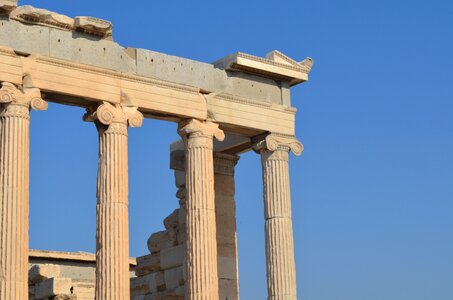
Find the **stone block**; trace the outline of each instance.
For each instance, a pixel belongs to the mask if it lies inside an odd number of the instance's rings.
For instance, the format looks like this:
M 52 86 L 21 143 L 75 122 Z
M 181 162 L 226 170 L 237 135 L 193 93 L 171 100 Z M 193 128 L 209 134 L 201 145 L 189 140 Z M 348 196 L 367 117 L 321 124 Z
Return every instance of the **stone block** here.
M 74 19 L 74 26 L 77 31 L 80 31 L 85 33 L 94 35 L 102 37 L 102 38 L 107 37 L 112 35 L 112 23 L 108 21 L 92 17 L 79 16 Z
M 219 279 L 233 279 L 237 280 L 238 278 L 237 262 L 235 258 L 231 257 L 218 257 L 217 262 L 218 260 L 218 275 Z
M 217 248 L 217 252 L 219 257 L 228 257 L 235 258 L 237 257 L 236 246 L 235 244 L 224 244 L 220 245 L 218 244 Z
M 179 224 L 179 218 L 178 220 L 179 213 L 179 209 L 175 209 L 170 215 L 165 218 L 163 222 L 166 229 L 174 228 L 178 226 Z
M 178 220 L 180 227 L 181 225 L 186 223 L 186 209 L 183 207 L 181 207 L 178 212 Z
M 18 0 L 0 0 L 0 11 L 2 10 L 8 12 L 10 12 L 16 8 L 18 4 Z
M 131 279 L 131 294 L 136 295 L 144 295 L 160 291 L 165 290 L 165 281 L 163 272 L 156 272 Z
M 93 40 L 95 37 L 89 36 L 83 33 L 75 32 L 70 32 L 59 30 L 51 30 L 49 37 L 50 56 L 58 58 L 77 62 L 94 66 L 102 67 L 117 71 L 129 73 L 135 73 L 136 68 L 135 59 L 128 54 L 124 49 L 114 42 L 107 39 Z
M 49 35 L 51 28 L 36 25 L 22 26 L 18 21 L 10 20 L 3 20 L 1 15 L 0 18 L 2 25 L 0 32 L 0 43 L 2 46 L 9 47 L 19 52 L 30 54 L 38 54 L 49 55 Z M 41 42 L 43 41 L 48 41 L 45 43 Z M 17 38 L 19 36 L 22 38 Z
M 176 239 L 177 239 L 177 245 L 181 245 L 186 243 L 186 224 L 184 223 L 178 227 Z
M 177 198 L 180 199 L 180 205 L 182 206 L 186 205 L 185 204 L 186 199 L 187 191 L 185 187 L 180 187 L 177 192 L 176 195 Z
M 185 186 L 186 182 L 186 176 L 185 171 L 175 170 L 174 173 L 175 179 L 175 183 L 176 187 L 180 188 L 181 187 Z
M 234 196 L 227 196 L 223 194 L 222 195 L 216 194 L 215 205 L 216 215 L 228 216 L 235 217 L 236 215 L 236 208 Z M 218 190 L 217 188 L 216 191 Z
M 77 296 L 77 300 L 91 300 L 95 298 L 95 282 L 77 281 L 73 281 L 73 294 Z
M 216 235 L 217 233 L 217 243 L 221 245 L 224 244 L 228 244 L 235 243 L 236 239 L 236 221 L 234 218 L 222 216 L 217 216 L 216 222 L 217 230 Z
M 155 272 L 160 270 L 160 255 L 158 254 L 151 254 L 140 257 L 137 257 L 137 261 L 136 270 L 135 272 L 136 276 L 142 276 L 150 273 Z
M 32 6 L 27 5 L 21 6 L 12 11 L 9 16 L 11 19 L 19 21 L 26 23 L 46 25 L 52 27 L 69 30 L 73 30 L 73 19 L 69 17 L 43 9 L 36 8 Z
M 164 273 L 166 289 L 168 290 L 172 290 L 184 284 L 183 272 L 183 268 L 182 266 L 174 268 L 165 270 Z
M 186 249 L 185 245 L 180 245 L 166 249 L 163 249 L 160 254 L 161 266 L 162 269 L 164 270 L 180 266 L 182 266 L 184 262 L 185 256 L 185 249 Z
M 177 244 L 176 235 L 172 235 L 170 231 L 161 231 L 159 232 L 153 233 L 148 240 L 147 244 L 149 249 L 150 253 L 156 253 L 162 250 L 163 249 L 171 247 L 176 245 Z
M 43 264 L 41 265 L 35 265 L 30 268 L 29 273 L 29 283 L 35 284 L 34 283 L 40 282 L 53 277 L 58 278 L 60 274 L 60 267 L 56 265 L 48 264 Z
M 79 300 L 77 299 L 81 300 L 83 300 L 75 295 L 58 295 L 49 299 L 50 300 Z
M 236 72 L 230 72 L 216 68 L 213 64 L 201 62 L 143 49 L 137 49 L 137 73 L 140 75 L 154 77 L 186 85 L 198 87 L 203 91 L 210 92 L 220 92 L 243 96 L 262 101 L 269 102 L 281 103 L 281 89 L 274 80 L 253 75 Z
M 35 299 L 42 299 L 59 295 L 71 295 L 72 281 L 71 279 L 61 278 L 50 278 L 36 284 L 35 289 Z
M 239 287 L 238 282 L 237 280 L 221 279 L 219 281 L 219 299 L 238 300 L 239 300 Z

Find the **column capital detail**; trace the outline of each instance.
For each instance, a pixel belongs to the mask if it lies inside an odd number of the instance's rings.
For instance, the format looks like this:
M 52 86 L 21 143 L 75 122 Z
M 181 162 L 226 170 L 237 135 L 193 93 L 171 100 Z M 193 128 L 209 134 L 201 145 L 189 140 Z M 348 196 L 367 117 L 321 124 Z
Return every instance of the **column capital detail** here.
M 240 158 L 238 155 L 222 153 L 218 152 L 214 153 L 214 172 L 215 174 L 219 174 L 233 176 L 234 174 L 235 167 L 237 163 Z
M 20 89 L 15 85 L 11 83 L 7 82 L 2 82 L 0 92 L 0 104 L 14 104 L 27 107 L 27 108 L 31 107 L 35 110 L 46 110 L 49 104 L 41 98 L 41 94 L 39 88 L 32 88 Z
M 184 121 L 179 124 L 178 132 L 183 139 L 192 136 L 215 137 L 217 140 L 222 141 L 224 140 L 225 136 L 224 132 L 220 129 L 218 124 L 208 121 L 201 121 L 194 119 L 189 119 L 191 120 Z
M 272 152 L 278 150 L 291 151 L 294 155 L 299 156 L 303 153 L 304 148 L 301 142 L 299 142 L 295 136 L 273 133 L 256 137 L 253 141 L 253 148 L 256 152 L 260 153 L 262 151 L 270 151 Z
M 106 125 L 110 125 L 114 123 L 119 123 L 127 125 L 134 128 L 137 127 L 141 127 L 144 119 L 143 115 L 138 111 L 138 107 L 121 106 L 120 104 L 113 104 L 104 101 L 103 103 L 98 106 L 95 106 L 87 108 L 87 111 L 83 118 L 84 120 L 89 122 L 98 121 L 102 124 Z

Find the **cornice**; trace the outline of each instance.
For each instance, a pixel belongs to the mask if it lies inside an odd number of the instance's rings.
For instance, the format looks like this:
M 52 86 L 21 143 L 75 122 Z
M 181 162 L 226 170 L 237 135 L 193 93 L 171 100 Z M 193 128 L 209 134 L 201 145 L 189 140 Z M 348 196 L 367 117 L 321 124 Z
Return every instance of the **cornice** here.
M 222 100 L 248 105 L 254 106 L 266 109 L 284 111 L 295 114 L 298 110 L 294 107 L 291 107 L 280 105 L 273 103 L 259 101 L 255 101 L 249 98 L 245 98 L 233 95 L 221 93 L 220 94 L 212 93 L 214 94 L 209 94 L 205 96 L 208 100 L 210 98 Z

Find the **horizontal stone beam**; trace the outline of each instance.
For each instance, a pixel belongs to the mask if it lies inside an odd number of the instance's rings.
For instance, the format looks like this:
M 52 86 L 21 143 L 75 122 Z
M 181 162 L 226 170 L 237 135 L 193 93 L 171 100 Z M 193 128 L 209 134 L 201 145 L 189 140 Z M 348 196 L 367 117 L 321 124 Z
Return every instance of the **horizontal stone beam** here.
M 129 74 L 40 55 L 21 56 L 11 49 L 0 47 L 0 64 L 2 71 L 0 75 L 0 81 L 4 81 L 23 85 L 28 88 L 38 88 L 45 94 L 53 97 L 46 100 L 64 103 L 67 96 L 69 105 L 89 106 L 93 103 L 104 101 L 130 106 L 136 106 L 145 116 L 161 118 L 173 121 L 190 118 L 204 120 L 209 119 L 220 124 L 225 129 L 232 133 L 247 136 L 253 136 L 267 131 L 291 135 L 294 134 L 295 109 L 287 106 L 264 102 L 222 93 L 216 93 L 206 94 L 199 89 L 189 86 L 152 78 Z

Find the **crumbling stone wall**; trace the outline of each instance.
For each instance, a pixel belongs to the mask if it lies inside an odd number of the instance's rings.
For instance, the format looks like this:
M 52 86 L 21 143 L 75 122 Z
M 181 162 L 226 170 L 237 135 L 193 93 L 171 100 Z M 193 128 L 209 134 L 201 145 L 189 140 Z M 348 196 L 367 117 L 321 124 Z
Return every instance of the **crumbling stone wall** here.
M 184 299 L 185 292 L 186 222 L 186 214 L 185 205 L 186 201 L 184 149 L 182 143 L 174 143 L 172 146 L 170 167 L 174 170 L 175 182 L 177 189 L 176 197 L 178 198 L 179 207 L 163 220 L 165 230 L 153 233 L 148 240 L 148 247 L 150 254 L 137 258 L 136 277 L 131 279 L 131 300 L 171 300 Z M 234 155 L 215 154 L 214 158 L 216 215 L 219 289 L 219 300 L 239 300 L 237 247 L 235 201 L 234 170 L 238 157 Z

